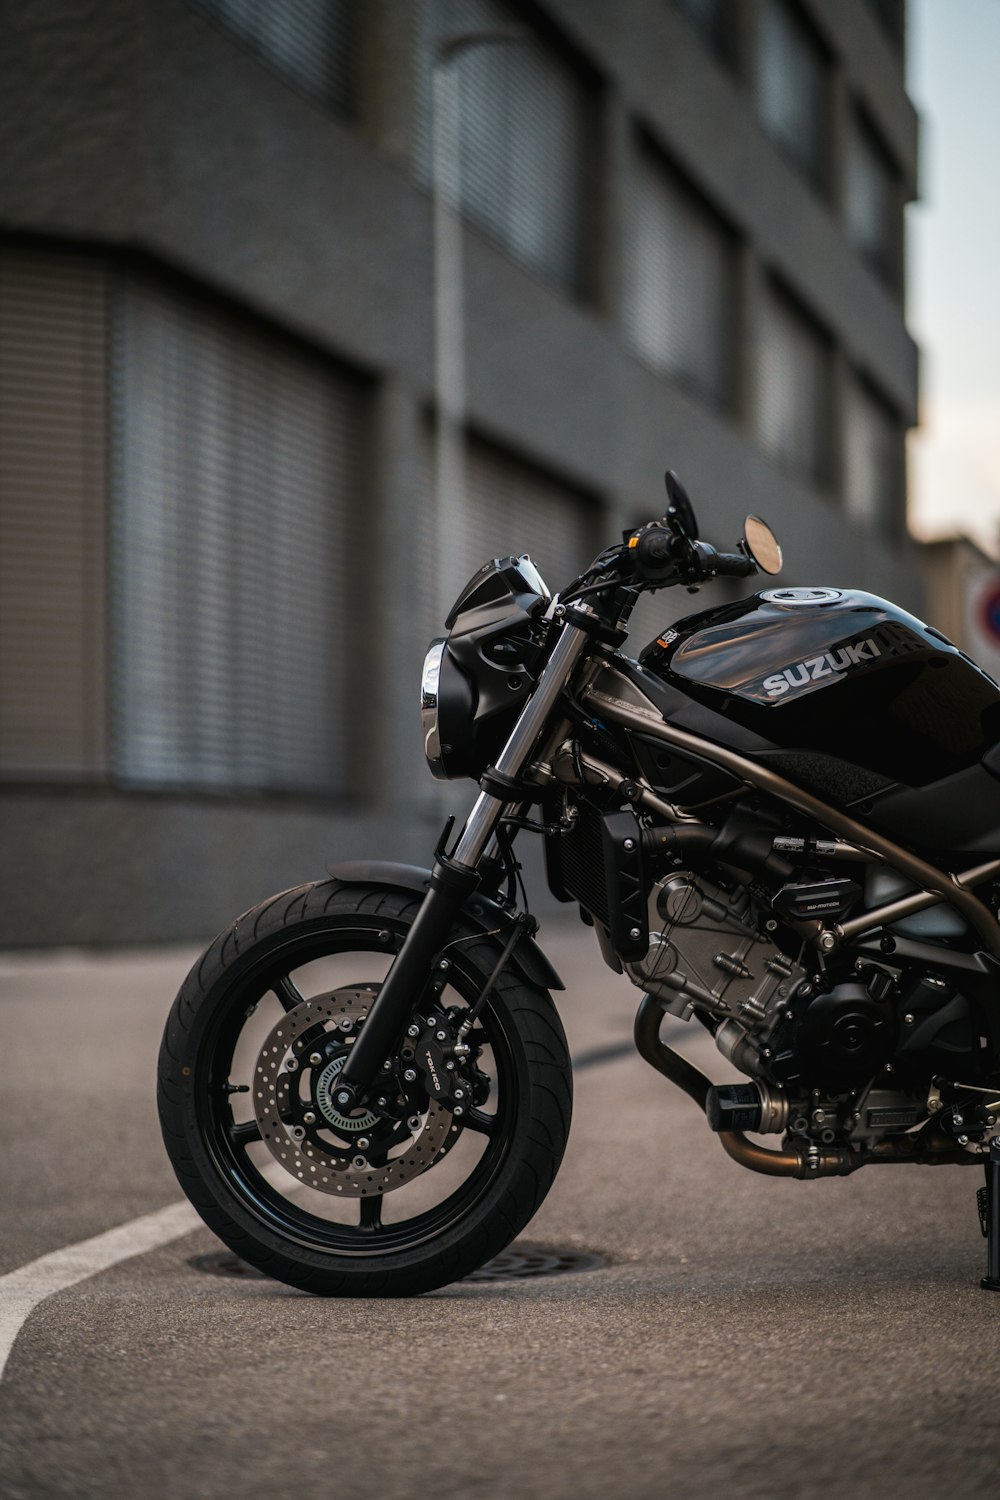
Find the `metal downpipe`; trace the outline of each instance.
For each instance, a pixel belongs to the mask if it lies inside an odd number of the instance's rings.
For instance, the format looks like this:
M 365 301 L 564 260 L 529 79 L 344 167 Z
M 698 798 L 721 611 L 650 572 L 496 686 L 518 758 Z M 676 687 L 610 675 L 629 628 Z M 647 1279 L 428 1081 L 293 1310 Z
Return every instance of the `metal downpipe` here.
M 982 1157 L 963 1150 L 942 1135 L 902 1135 L 885 1139 L 862 1153 L 843 1148 L 809 1148 L 779 1151 L 757 1145 L 740 1132 L 717 1132 L 724 1149 L 738 1164 L 765 1175 L 804 1179 L 849 1175 L 866 1165 L 896 1163 L 916 1165 L 981 1165 Z M 638 1052 L 650 1065 L 689 1095 L 703 1111 L 711 1081 L 697 1068 L 660 1040 L 659 1033 L 663 1012 L 651 995 L 644 995 L 636 1015 L 634 1037 Z
M 823 1148 L 812 1152 L 778 1151 L 756 1145 L 741 1132 L 719 1132 L 719 1139 L 727 1153 L 742 1166 L 766 1175 L 806 1179 L 824 1176 L 847 1175 L 865 1163 L 863 1159 L 855 1161 L 853 1152 Z M 660 1040 L 659 1031 L 664 1011 L 648 993 L 643 997 L 637 1012 L 634 1029 L 634 1039 L 640 1055 L 654 1068 L 689 1095 L 703 1111 L 711 1080 L 696 1067 Z

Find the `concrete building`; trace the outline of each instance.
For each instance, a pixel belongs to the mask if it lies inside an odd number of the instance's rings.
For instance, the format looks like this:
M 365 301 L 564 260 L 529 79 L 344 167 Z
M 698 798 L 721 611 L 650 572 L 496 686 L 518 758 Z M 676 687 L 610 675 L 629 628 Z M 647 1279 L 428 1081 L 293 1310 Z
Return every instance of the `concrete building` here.
M 468 494 L 447 591 L 494 552 L 530 550 L 555 588 L 624 525 L 661 512 L 663 468 L 676 467 L 692 490 L 708 539 L 732 545 L 747 510 L 764 514 L 785 543 L 788 579 L 867 587 L 921 608 L 904 522 L 904 434 L 915 419 L 916 352 L 904 325 L 903 207 L 916 188 L 916 118 L 903 86 L 903 0 L 173 0 L 23 0 L 0 11 L 0 815 L 3 834 L 0 940 L 9 945 L 198 938 L 272 890 L 321 873 L 326 860 L 368 852 L 427 861 L 443 802 L 424 771 L 414 711 L 419 667 L 440 592 L 434 547 L 433 86 L 435 67 L 449 69 L 458 93 Z M 649 636 L 678 605 L 648 603 L 635 634 Z

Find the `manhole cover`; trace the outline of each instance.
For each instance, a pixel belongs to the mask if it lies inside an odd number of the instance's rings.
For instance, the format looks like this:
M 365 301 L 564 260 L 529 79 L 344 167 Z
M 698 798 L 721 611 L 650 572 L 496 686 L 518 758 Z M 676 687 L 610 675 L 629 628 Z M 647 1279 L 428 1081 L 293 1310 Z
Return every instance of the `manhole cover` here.
M 463 1279 L 478 1282 L 494 1282 L 599 1269 L 604 1265 L 603 1257 L 591 1252 L 515 1243 Z
M 535 1245 L 515 1243 L 463 1279 L 472 1282 L 495 1282 L 594 1270 L 604 1267 L 604 1259 L 596 1253 Z M 195 1269 L 209 1274 L 246 1279 L 271 1279 L 259 1270 L 229 1251 L 217 1251 L 191 1258 L 190 1264 Z

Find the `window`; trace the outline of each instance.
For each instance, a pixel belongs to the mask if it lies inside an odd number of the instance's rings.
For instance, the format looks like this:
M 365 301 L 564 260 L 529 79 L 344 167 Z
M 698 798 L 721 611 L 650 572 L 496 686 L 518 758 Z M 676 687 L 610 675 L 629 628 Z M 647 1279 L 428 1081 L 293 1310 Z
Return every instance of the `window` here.
M 458 542 L 452 550 L 449 565 L 453 575 L 443 580 L 450 602 L 481 565 L 492 558 L 528 552 L 552 593 L 562 589 L 588 565 L 607 540 L 602 531 L 603 510 L 593 495 L 567 484 L 485 439 L 471 437 L 466 447 L 466 503 Z M 433 504 L 433 455 L 430 440 L 425 451 L 425 524 L 417 529 L 414 541 L 426 639 L 444 633 L 439 607 L 440 585 Z
M 877 273 L 892 286 L 898 286 L 900 276 L 899 249 L 901 234 L 901 213 L 897 174 L 890 159 L 873 132 L 861 116 L 854 114 L 847 139 L 845 205 L 845 215 L 848 234 L 853 245 Z
M 901 420 L 868 384 L 859 378 L 851 378 L 846 391 L 844 449 L 846 510 L 852 518 L 869 527 L 892 528 L 901 515 L 904 460 L 904 441 Z
M 154 278 L 129 272 L 115 290 L 112 397 L 114 446 L 113 758 L 116 774 L 127 783 L 152 786 L 330 792 L 346 786 L 348 774 L 344 726 L 349 690 L 346 630 L 350 612 L 351 519 L 359 507 L 366 407 L 363 390 L 324 359 L 262 325 Z
M 421 25 L 418 78 L 418 173 L 425 186 L 434 181 L 434 73 L 445 67 L 454 85 L 454 117 L 438 135 L 438 169 L 453 201 L 457 198 L 464 216 L 519 263 L 574 295 L 587 295 L 591 260 L 588 229 L 587 194 L 593 182 L 594 111 L 591 87 L 571 57 L 527 26 L 519 11 L 496 0 L 426 0 L 420 10 Z M 452 52 L 450 61 L 433 62 L 441 39 L 498 31 L 518 34 L 514 41 L 483 40 Z
M 627 246 L 624 275 L 624 318 L 626 339 L 634 351 L 656 370 L 669 375 L 701 397 L 722 408 L 732 405 L 736 298 L 734 237 L 706 204 L 693 192 L 652 148 L 644 146 L 636 153 L 627 221 Z
M 802 16 L 783 0 L 763 0 L 759 15 L 756 45 L 756 86 L 759 115 L 766 130 L 816 187 L 826 190 L 829 177 L 830 112 L 828 62 L 823 49 Z
M 757 398 L 757 431 L 762 447 L 785 469 L 800 478 L 821 486 L 829 481 L 830 462 L 831 354 L 829 340 L 807 314 L 774 282 L 765 290 L 758 341 Z
M 472 440 L 468 454 L 468 515 L 463 540 L 466 577 L 489 557 L 529 552 L 551 590 L 559 591 L 592 561 L 599 547 L 599 509 L 592 498 L 552 478 L 488 443 Z
M 358 109 L 361 0 L 236 0 L 189 0 L 193 7 L 215 21 L 293 86 L 347 120 L 357 117 Z

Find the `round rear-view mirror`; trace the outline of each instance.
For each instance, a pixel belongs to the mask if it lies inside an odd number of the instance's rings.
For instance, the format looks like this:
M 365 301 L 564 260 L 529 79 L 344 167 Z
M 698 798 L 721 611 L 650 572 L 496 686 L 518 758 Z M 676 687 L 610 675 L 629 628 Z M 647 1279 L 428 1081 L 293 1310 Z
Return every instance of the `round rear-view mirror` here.
M 781 548 L 769 526 L 757 516 L 749 515 L 746 519 L 744 529 L 744 541 L 747 550 L 759 569 L 770 575 L 777 575 L 781 570 L 783 561 Z

